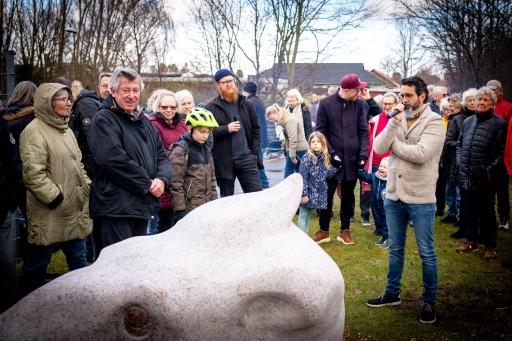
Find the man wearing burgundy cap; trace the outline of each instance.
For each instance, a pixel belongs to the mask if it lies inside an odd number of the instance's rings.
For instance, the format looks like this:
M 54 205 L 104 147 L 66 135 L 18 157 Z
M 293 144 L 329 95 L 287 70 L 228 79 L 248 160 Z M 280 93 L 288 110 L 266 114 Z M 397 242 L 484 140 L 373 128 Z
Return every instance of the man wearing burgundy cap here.
M 329 226 L 332 210 L 333 198 L 338 182 L 342 183 L 342 195 L 340 212 L 341 230 L 336 239 L 346 245 L 351 245 L 355 244 L 349 233 L 350 218 L 353 214 L 355 198 L 354 193 L 357 177 L 357 170 L 363 168 L 367 159 L 367 152 L 369 140 L 364 102 L 358 96 L 360 89 L 365 89 L 368 84 L 361 82 L 357 74 L 348 74 L 341 78 L 340 87 L 337 92 L 322 100 L 319 105 L 316 122 L 316 129 L 325 135 L 327 141 L 332 164 L 340 169 L 335 176 L 328 180 L 328 192 L 327 209 L 320 211 L 320 229 L 313 238 L 317 243 L 330 242 L 329 231 Z

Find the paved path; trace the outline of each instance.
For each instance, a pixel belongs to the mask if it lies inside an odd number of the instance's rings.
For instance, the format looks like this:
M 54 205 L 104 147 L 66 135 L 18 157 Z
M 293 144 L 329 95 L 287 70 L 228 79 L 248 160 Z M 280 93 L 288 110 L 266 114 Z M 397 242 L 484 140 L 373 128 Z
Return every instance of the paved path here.
M 285 158 L 275 158 L 264 160 L 265 171 L 268 178 L 270 187 L 271 187 L 282 181 L 284 176 Z M 243 193 L 243 192 L 237 179 L 235 182 L 235 194 L 239 194 Z

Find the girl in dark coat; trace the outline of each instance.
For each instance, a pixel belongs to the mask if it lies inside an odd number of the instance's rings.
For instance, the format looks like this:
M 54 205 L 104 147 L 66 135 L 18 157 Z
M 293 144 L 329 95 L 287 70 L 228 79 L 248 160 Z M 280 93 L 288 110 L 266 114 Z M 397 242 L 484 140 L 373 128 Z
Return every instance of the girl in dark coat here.
M 313 209 L 326 209 L 327 205 L 327 184 L 326 179 L 333 176 L 337 170 L 330 164 L 330 160 L 327 143 L 324 135 L 319 132 L 313 132 L 310 136 L 308 143 L 308 151 L 301 159 L 299 171 L 303 178 L 303 192 L 301 200 L 301 205 L 299 211 L 299 218 L 298 222 L 299 228 L 308 234 L 311 213 Z

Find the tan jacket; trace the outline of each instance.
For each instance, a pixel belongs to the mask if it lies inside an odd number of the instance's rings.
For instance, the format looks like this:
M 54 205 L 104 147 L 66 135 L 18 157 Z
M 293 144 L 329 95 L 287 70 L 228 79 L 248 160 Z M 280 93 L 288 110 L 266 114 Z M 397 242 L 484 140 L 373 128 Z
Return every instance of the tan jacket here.
M 44 83 L 35 92 L 35 118 L 23 131 L 20 137 L 20 154 L 23 165 L 23 178 L 27 191 L 27 209 L 29 233 L 29 243 L 39 245 L 49 245 L 61 242 L 85 238 L 92 230 L 92 226 L 89 216 L 88 202 L 90 181 L 85 172 L 81 160 L 81 153 L 73 133 L 67 126 L 67 119 L 63 120 L 53 112 L 51 100 L 55 93 L 66 86 L 53 83 Z M 63 199 L 57 207 L 52 209 L 47 206 L 56 200 L 62 193 Z
M 284 124 L 281 120 L 278 124 L 283 127 L 283 133 L 285 137 L 285 144 L 284 146 L 289 155 L 289 157 L 293 159 L 296 155 L 297 151 L 308 151 L 308 146 L 307 142 L 305 138 L 303 125 L 302 122 L 302 118 L 300 121 L 297 117 L 292 114 L 288 115 L 288 121 Z
M 379 154 L 383 154 L 389 150 L 393 151 L 389 162 L 387 180 L 386 197 L 391 200 L 400 200 L 409 204 L 424 204 L 436 202 L 435 192 L 439 162 L 445 139 L 445 130 L 442 117 L 435 113 L 428 106 L 408 130 L 405 117 L 399 122 L 395 119 L 391 119 L 384 130 L 376 137 L 374 144 L 374 151 Z

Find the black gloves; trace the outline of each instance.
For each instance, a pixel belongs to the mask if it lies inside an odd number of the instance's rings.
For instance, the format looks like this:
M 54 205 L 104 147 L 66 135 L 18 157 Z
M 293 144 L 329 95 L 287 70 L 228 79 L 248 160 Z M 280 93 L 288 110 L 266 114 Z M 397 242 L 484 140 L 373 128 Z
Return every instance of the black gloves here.
M 362 159 L 360 159 L 358 163 L 358 170 L 364 170 L 366 164 L 366 160 Z
M 342 159 L 339 155 L 334 152 L 330 154 L 331 158 L 330 156 L 331 165 L 336 168 L 340 168 L 343 164 Z

